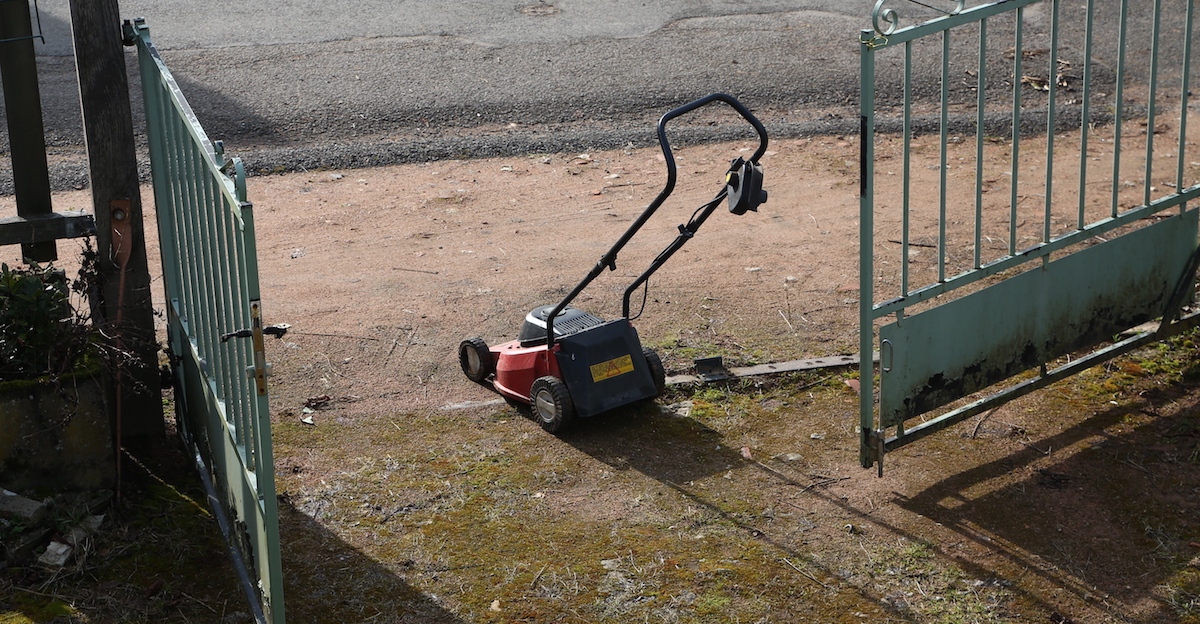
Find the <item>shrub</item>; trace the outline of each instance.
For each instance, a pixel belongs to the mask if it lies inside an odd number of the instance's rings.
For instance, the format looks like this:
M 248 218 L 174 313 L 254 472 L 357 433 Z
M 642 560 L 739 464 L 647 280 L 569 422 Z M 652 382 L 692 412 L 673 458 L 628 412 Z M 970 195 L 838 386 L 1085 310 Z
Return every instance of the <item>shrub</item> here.
M 42 267 L 35 263 L 24 269 L 11 267 L 0 263 L 0 382 L 18 379 L 28 379 L 46 376 L 56 378 L 78 369 L 92 352 L 94 332 L 84 319 L 76 315 L 70 303 L 68 280 L 63 272 L 50 266 Z

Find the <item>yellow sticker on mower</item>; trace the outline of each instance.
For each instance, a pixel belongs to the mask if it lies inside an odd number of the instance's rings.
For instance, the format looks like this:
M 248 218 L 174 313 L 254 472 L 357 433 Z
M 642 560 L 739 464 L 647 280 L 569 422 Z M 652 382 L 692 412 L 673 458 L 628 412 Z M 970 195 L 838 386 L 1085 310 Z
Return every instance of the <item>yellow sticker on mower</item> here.
M 620 357 L 590 366 L 593 381 L 597 383 L 617 376 L 625 373 L 632 372 L 634 368 L 631 355 L 625 355 Z

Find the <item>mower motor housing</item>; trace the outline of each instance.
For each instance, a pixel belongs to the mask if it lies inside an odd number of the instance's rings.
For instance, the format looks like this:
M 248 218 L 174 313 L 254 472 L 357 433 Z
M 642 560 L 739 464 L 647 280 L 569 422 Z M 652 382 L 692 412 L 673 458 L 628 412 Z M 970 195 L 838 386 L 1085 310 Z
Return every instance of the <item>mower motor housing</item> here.
M 628 319 L 622 318 L 607 322 L 595 316 L 572 307 L 564 308 L 555 319 L 555 344 L 547 350 L 546 318 L 555 306 L 548 305 L 536 308 L 528 313 L 517 339 L 490 348 L 495 366 L 494 388 L 502 394 L 525 403 L 530 403 L 529 389 L 535 380 L 544 376 L 558 377 L 566 383 L 577 416 L 588 417 L 659 394 L 636 331 Z
M 619 318 L 560 338 L 556 344 L 561 346 L 555 353 L 563 381 L 567 384 L 578 417 L 588 417 L 644 399 L 656 397 L 659 393 L 644 354 L 637 332 L 628 319 Z

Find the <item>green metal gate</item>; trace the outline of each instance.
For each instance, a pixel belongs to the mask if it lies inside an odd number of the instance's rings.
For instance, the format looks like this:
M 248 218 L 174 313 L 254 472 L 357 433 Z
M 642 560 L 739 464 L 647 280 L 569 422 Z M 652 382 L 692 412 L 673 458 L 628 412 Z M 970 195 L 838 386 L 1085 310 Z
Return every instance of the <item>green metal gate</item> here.
M 258 621 L 273 624 L 284 623 L 280 553 L 262 324 L 252 205 L 246 198 L 245 175 L 240 159 L 225 159 L 220 142 L 211 143 L 158 52 L 142 19 L 125 23 L 126 41 L 138 49 L 167 305 L 168 334 L 181 435 L 196 453 L 198 465 L 210 486 L 210 498 L 218 519 L 233 518 L 221 524 L 236 564 L 255 578 L 243 574 L 244 585 Z
M 1195 106 L 1191 101 L 1195 1 L 1187 0 L 1087 0 L 1067 5 L 1057 0 L 1009 0 L 965 8 L 964 2 L 902 5 L 911 11 L 938 11 L 942 15 L 910 27 L 900 27 L 901 14 L 881 0 L 875 6 L 873 29 L 861 32 L 860 343 L 862 363 L 879 349 L 878 390 L 870 368 L 863 368 L 860 387 L 861 465 L 881 467 L 885 453 L 1113 357 L 1196 324 L 1200 319 L 1182 310 L 1194 297 L 1198 218 L 1195 202 L 1200 196 L 1200 153 Z M 1118 333 L 1159 318 L 1156 328 L 1114 341 Z

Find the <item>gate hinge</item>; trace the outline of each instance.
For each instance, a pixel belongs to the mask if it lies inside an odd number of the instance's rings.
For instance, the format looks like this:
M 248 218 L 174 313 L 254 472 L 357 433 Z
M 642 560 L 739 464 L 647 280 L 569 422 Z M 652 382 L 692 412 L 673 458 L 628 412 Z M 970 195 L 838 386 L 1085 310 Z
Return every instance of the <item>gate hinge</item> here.
M 877 474 L 880 479 L 883 475 L 883 461 L 886 451 L 885 444 L 886 434 L 884 429 L 864 429 L 862 432 L 864 445 L 866 449 L 867 456 L 877 468 Z M 870 464 L 865 464 L 864 467 L 870 467 Z

